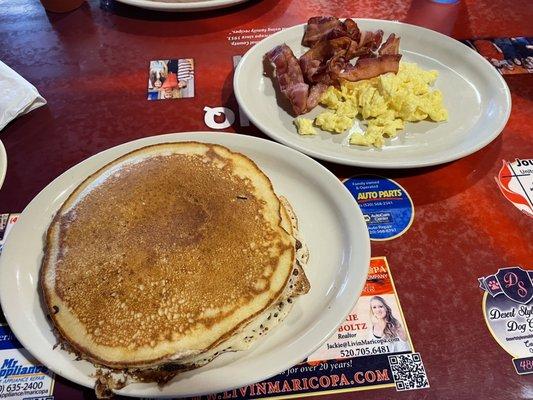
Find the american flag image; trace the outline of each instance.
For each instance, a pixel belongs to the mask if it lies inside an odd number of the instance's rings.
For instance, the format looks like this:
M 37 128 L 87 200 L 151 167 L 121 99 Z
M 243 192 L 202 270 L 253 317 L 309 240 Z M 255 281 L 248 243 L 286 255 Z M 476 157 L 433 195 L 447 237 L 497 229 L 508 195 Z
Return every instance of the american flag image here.
M 194 63 L 192 59 L 179 59 L 178 62 L 178 66 L 177 77 L 179 81 L 186 81 L 191 80 L 194 76 Z

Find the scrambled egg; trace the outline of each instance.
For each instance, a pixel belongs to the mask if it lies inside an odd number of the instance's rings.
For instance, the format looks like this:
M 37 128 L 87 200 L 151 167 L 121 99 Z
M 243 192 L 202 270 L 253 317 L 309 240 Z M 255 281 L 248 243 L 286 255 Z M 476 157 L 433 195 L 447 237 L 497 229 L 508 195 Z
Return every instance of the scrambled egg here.
M 430 90 L 438 75 L 437 71 L 426 71 L 411 63 L 401 63 L 397 74 L 391 73 L 384 74 L 372 79 L 353 82 L 343 81 L 339 89 L 330 86 L 321 98 L 320 103 L 329 109 L 315 117 L 314 124 L 323 130 L 335 133 L 342 133 L 354 125 L 354 119 L 359 116 L 365 121 L 367 128 L 363 135 L 357 132 L 351 133 L 349 140 L 350 144 L 369 146 L 382 147 L 385 137 L 391 138 L 396 136 L 399 130 L 403 130 L 406 121 L 412 122 L 429 119 L 436 122 L 447 120 L 448 116 L 442 102 L 442 93 L 438 90 Z M 312 130 L 311 120 L 306 120 L 305 124 L 295 121 L 299 134 L 307 134 Z
M 322 129 L 334 133 L 341 133 L 353 125 L 353 119 L 349 117 L 340 113 L 327 111 L 322 113 L 315 118 L 315 124 Z
M 314 135 L 317 133 L 313 126 L 313 120 L 301 117 L 294 119 L 294 124 L 296 125 L 298 132 L 301 135 Z

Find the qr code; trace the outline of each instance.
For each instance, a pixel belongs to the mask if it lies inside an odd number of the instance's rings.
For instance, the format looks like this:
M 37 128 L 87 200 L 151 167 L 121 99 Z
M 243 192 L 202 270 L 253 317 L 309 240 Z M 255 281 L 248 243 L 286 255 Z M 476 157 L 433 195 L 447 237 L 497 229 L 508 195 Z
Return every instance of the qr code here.
M 409 354 L 405 354 L 388 356 L 390 366 L 397 391 L 415 390 L 416 389 L 429 388 L 429 384 L 425 370 L 419 353 L 413 353 Z

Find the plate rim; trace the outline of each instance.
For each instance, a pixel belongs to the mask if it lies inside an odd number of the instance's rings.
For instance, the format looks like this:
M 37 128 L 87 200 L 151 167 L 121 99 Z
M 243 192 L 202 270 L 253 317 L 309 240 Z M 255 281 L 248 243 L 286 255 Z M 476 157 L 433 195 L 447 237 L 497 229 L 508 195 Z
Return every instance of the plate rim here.
M 504 102 L 506 107 L 505 117 L 499 123 L 492 133 L 471 147 L 451 155 L 432 160 L 422 162 L 396 161 L 392 160 L 384 163 L 379 160 L 360 160 L 349 158 L 345 155 L 333 156 L 316 151 L 269 130 L 251 112 L 248 106 L 242 97 L 238 82 L 241 77 L 243 67 L 250 56 L 263 42 L 281 35 L 288 30 L 296 30 L 303 27 L 308 23 L 297 24 L 283 29 L 263 39 L 250 48 L 243 56 L 235 70 L 233 82 L 233 89 L 239 106 L 244 112 L 248 118 L 258 129 L 271 138 L 285 145 L 302 152 L 311 157 L 338 164 L 361 167 L 387 169 L 418 168 L 439 165 L 458 160 L 474 153 L 488 145 L 502 133 L 510 117 L 512 106 L 512 101 L 509 88 L 503 76 L 497 72 L 495 68 L 478 53 L 460 41 L 437 31 L 420 26 L 395 20 L 388 20 L 368 18 L 353 18 L 356 22 L 373 23 L 384 23 L 405 26 L 411 29 L 420 30 L 421 34 L 425 33 L 435 35 L 441 39 L 453 42 L 468 49 L 476 57 L 490 67 L 492 73 L 498 80 L 505 94 Z
M 90 163 L 106 152 L 123 148 L 125 152 L 132 151 L 132 145 L 136 148 L 158 143 L 187 141 L 194 140 L 206 142 L 219 143 L 217 139 L 224 141 L 243 140 L 249 143 L 255 142 L 259 145 L 267 142 L 271 145 L 283 151 L 287 151 L 297 157 L 304 158 L 315 165 L 329 180 L 338 182 L 338 187 L 344 189 L 339 192 L 350 199 L 356 207 L 351 210 L 357 213 L 359 218 L 351 218 L 347 223 L 351 232 L 358 237 L 359 242 L 364 240 L 364 251 L 360 258 L 354 258 L 353 262 L 347 266 L 348 270 L 353 272 L 354 268 L 361 269 L 360 275 L 366 277 L 370 263 L 371 251 L 370 240 L 361 210 L 341 181 L 330 171 L 315 160 L 293 149 L 267 139 L 246 135 L 200 131 L 165 134 L 146 137 L 120 144 L 104 150 L 89 157 L 69 168 L 52 181 L 35 196 L 19 215 L 19 222 L 13 228 L 4 246 L 3 252 L 4 257 L 0 257 L 0 289 L 5 287 L 10 280 L 19 269 L 8 268 L 6 254 L 17 253 L 16 249 L 11 250 L 14 237 L 26 215 L 39 200 L 41 196 L 53 194 L 68 185 L 58 182 L 73 169 L 80 168 L 80 164 Z M 228 385 L 224 390 L 229 390 L 254 383 L 266 379 L 291 367 L 304 359 L 327 340 L 344 320 L 345 316 L 352 310 L 360 296 L 365 283 L 365 277 L 359 282 L 355 279 L 344 279 L 341 283 L 353 281 L 352 285 L 343 285 L 350 286 L 352 301 L 344 300 L 341 314 L 326 313 L 335 323 L 329 325 L 328 331 L 322 331 L 320 340 L 315 342 L 305 353 L 300 352 L 297 357 L 286 357 L 291 360 L 278 367 L 270 367 L 268 373 L 263 372 L 263 375 L 237 380 L 235 384 Z M 60 366 L 49 366 L 48 357 L 44 359 L 35 355 L 34 351 L 36 346 L 32 344 L 29 336 L 19 334 L 25 324 L 16 321 L 25 319 L 18 318 L 9 311 L 16 302 L 5 290 L 0 290 L 0 300 L 6 320 L 13 333 L 29 353 L 52 371 L 68 380 L 86 387 L 94 387 L 94 379 L 88 376 L 78 379 L 79 373 L 75 372 L 71 374 L 58 370 Z M 157 392 L 157 387 L 154 383 L 152 388 L 144 387 L 138 390 L 125 388 L 114 392 L 120 395 L 125 395 L 135 397 L 149 397 L 156 396 L 162 398 L 207 394 L 213 391 L 183 393 L 183 391 L 170 393 Z M 47 193 L 53 185 L 61 185 L 54 191 Z M 99 161 L 96 169 L 110 161 Z M 359 265 L 361 260 L 366 260 L 366 266 Z M 219 368 L 224 369 L 234 363 L 230 363 Z M 74 190 L 75 185 L 66 191 Z M 231 144 L 222 144 L 231 148 Z M 344 291 L 344 297 L 348 294 Z M 223 137 L 230 139 L 219 139 Z M 353 296 L 354 291 L 357 295 Z
M 193 2 L 184 2 L 180 3 L 145 0 L 116 0 L 122 3 L 137 7 L 156 11 L 171 12 L 189 12 L 213 10 L 243 3 L 250 0 L 205 0 Z
M 4 145 L 2 141 L 0 139 L 0 189 L 2 188 L 7 172 L 8 163 L 7 152 Z

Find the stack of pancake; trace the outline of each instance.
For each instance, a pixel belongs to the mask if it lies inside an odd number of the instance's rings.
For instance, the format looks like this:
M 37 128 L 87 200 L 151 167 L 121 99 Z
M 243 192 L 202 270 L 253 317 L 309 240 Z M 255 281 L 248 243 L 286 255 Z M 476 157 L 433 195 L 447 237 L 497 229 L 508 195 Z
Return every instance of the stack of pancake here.
M 252 160 L 223 146 L 193 142 L 180 142 L 149 146 L 125 155 L 110 163 L 85 180 L 68 198 L 57 213 L 48 230 L 40 280 L 44 300 L 61 342 L 68 349 L 108 371 L 122 370 L 130 378 L 165 383 L 181 371 L 200 367 L 225 351 L 244 350 L 284 319 L 291 307 L 294 297 L 308 292 L 309 283 L 302 268 L 309 255 L 298 234 L 298 222 L 288 200 L 277 196 L 269 179 Z M 119 387 L 107 372 L 99 375 L 103 391 Z

